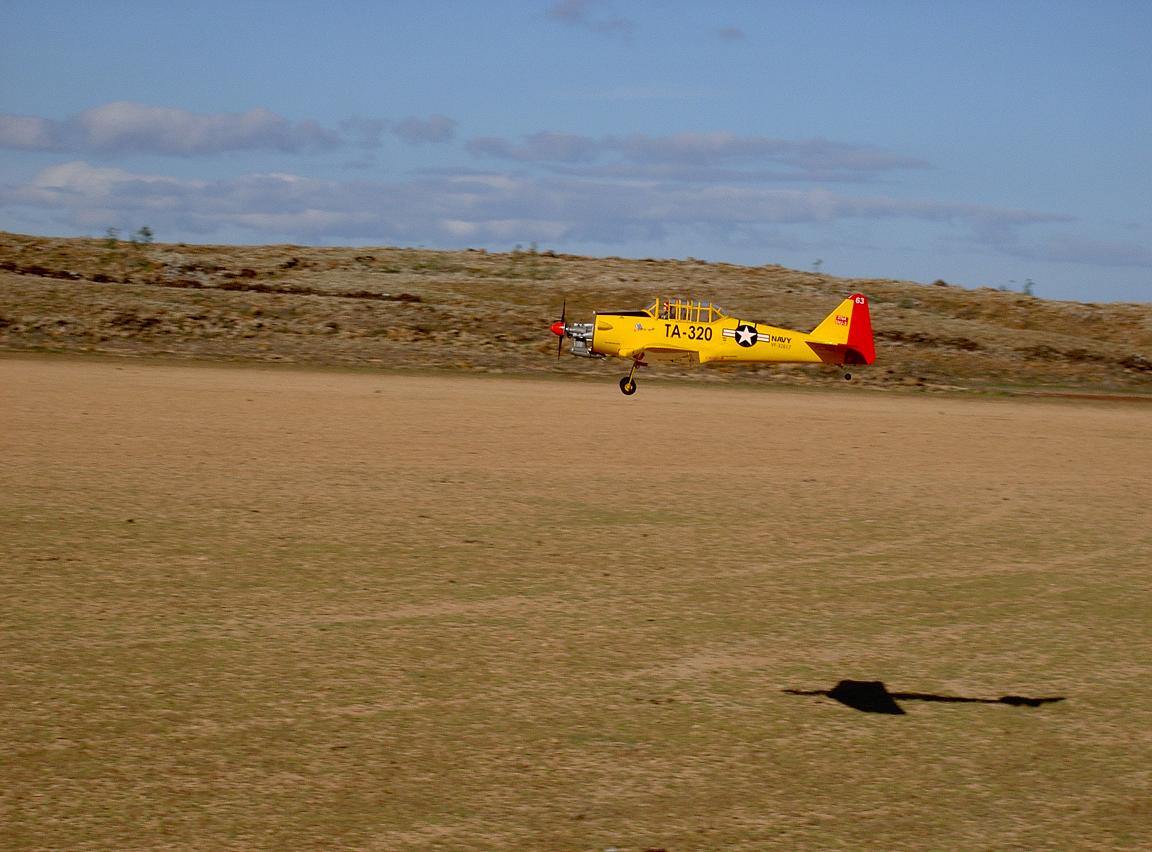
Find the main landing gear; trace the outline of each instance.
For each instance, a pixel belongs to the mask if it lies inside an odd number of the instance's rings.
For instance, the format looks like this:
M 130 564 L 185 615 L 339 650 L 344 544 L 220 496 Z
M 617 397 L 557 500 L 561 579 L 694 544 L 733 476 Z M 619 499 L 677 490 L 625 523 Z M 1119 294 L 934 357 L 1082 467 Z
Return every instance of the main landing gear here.
M 619 386 L 623 394 L 627 396 L 635 394 L 637 389 L 637 385 L 635 379 L 635 373 L 638 366 L 647 366 L 639 360 L 634 360 L 632 367 L 628 375 L 619 381 Z

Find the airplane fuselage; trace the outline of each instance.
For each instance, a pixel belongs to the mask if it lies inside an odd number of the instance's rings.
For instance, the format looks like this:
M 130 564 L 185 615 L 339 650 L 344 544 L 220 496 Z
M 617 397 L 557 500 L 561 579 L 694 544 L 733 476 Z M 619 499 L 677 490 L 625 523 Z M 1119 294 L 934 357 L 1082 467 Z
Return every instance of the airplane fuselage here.
M 572 341 L 571 354 L 589 357 L 620 357 L 634 362 L 628 376 L 620 382 L 625 394 L 635 393 L 634 370 L 653 360 L 694 364 L 725 363 L 821 363 L 842 366 L 872 364 L 875 354 L 867 297 L 857 293 L 846 298 L 809 333 L 731 317 L 714 305 L 678 299 L 657 300 L 643 311 L 596 312 L 591 322 L 554 322 L 552 332 Z
M 636 316 L 632 314 L 597 313 L 590 350 L 596 354 L 628 358 L 643 353 L 643 357 L 667 360 L 685 356 L 696 363 L 731 362 L 807 362 L 818 363 L 824 360 L 807 342 L 812 337 L 801 332 L 733 318 L 725 318 L 710 322 L 692 322 Z

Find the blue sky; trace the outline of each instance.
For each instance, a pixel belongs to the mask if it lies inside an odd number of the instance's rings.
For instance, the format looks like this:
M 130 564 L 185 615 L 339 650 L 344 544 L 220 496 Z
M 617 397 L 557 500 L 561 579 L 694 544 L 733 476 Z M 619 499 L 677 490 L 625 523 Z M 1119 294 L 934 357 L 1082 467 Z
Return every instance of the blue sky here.
M 369 2 L 171 2 L 4 0 L 0 5 L 0 229 L 35 234 L 92 235 L 149 225 L 161 241 L 510 248 L 520 244 L 590 255 L 698 258 L 756 265 L 771 263 L 853 277 L 882 277 L 1020 289 L 1030 279 L 1038 296 L 1089 301 L 1152 301 L 1152 4 L 1143 0 L 1023 0 L 679 2 L 675 0 L 404 0 Z

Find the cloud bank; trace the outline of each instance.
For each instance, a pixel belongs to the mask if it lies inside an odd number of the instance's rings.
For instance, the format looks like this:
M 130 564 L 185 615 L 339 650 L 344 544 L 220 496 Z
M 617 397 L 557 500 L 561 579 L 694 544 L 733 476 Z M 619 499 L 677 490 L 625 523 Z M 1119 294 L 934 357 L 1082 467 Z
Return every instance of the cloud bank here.
M 63 120 L 0 113 L 0 148 L 17 150 L 112 156 L 140 154 L 181 157 L 198 157 L 248 151 L 306 154 L 330 151 L 348 145 L 377 148 L 385 131 L 410 144 L 438 143 L 452 140 L 456 122 L 444 116 L 410 117 L 395 121 L 351 118 L 330 129 L 312 120 L 292 121 L 265 108 L 256 108 L 240 113 L 197 113 L 177 108 L 152 106 L 131 102 L 112 102 L 83 111 Z
M 633 135 L 594 137 L 554 132 L 543 132 L 524 136 L 515 141 L 500 137 L 482 137 L 469 140 L 468 149 L 475 156 L 593 175 L 674 178 L 690 180 L 732 179 L 738 175 L 745 180 L 868 181 L 900 171 L 930 169 L 930 164 L 921 159 L 904 156 L 875 145 L 836 142 L 820 138 L 796 140 L 726 133 L 683 133 L 665 136 Z M 573 166 L 590 166 L 578 170 Z
M 24 116 L 0 115 L 0 146 L 43 151 L 99 153 L 146 153 L 176 156 L 191 156 L 250 150 L 268 150 L 294 153 L 328 150 L 343 143 L 340 135 L 311 121 L 292 122 L 268 110 L 260 108 L 241 113 L 198 114 L 175 108 L 150 106 L 128 102 L 114 102 L 87 110 L 63 121 Z
M 66 227 L 94 229 L 145 222 L 159 232 L 207 234 L 244 230 L 257 240 L 410 242 L 455 245 L 527 242 L 623 244 L 634 241 L 659 241 L 686 234 L 739 241 L 764 237 L 780 226 L 821 226 L 844 221 L 914 220 L 960 227 L 974 239 L 983 232 L 1014 233 L 1028 225 L 1066 221 L 1068 217 L 971 205 L 909 201 L 885 195 L 851 196 L 824 188 L 793 188 L 608 181 L 559 175 L 517 175 L 468 171 L 387 180 L 351 181 L 326 180 L 285 173 L 265 173 L 220 180 L 191 180 L 92 165 L 81 160 L 48 167 L 26 184 L 0 187 L 0 210 L 46 213 Z
M 1068 227 L 1074 217 L 1037 211 L 903 197 L 905 175 L 934 168 L 926 161 L 872 144 L 723 133 L 593 135 L 546 131 L 514 137 L 486 136 L 457 141 L 458 122 L 439 114 L 398 119 L 349 118 L 329 128 L 313 121 L 293 121 L 265 109 L 207 114 L 116 101 L 61 120 L 0 114 L 0 149 L 73 155 L 25 180 L 0 184 L 0 228 L 99 233 L 109 227 L 133 229 L 147 223 L 163 238 L 266 242 L 405 244 L 502 247 L 534 241 L 557 248 L 676 254 L 683 244 L 738 250 L 822 251 L 849 243 L 862 251 L 914 225 L 924 248 L 1104 267 L 1152 268 L 1152 254 L 1142 243 L 1085 237 Z M 382 146 L 387 135 L 406 146 L 442 146 L 457 163 L 437 170 L 383 178 L 344 180 L 271 170 L 234 177 L 176 177 L 130 165 L 137 154 L 208 158 L 247 150 L 309 155 Z

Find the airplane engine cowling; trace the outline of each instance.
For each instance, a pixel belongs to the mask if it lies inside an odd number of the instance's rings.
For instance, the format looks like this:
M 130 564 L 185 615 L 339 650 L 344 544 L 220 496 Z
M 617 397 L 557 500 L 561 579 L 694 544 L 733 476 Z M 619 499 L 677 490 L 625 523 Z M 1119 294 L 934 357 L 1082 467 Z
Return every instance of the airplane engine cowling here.
M 595 331 L 595 324 L 590 322 L 575 322 L 566 324 L 565 330 L 567 335 L 572 341 L 570 349 L 571 354 L 584 357 L 596 357 L 591 348 Z

